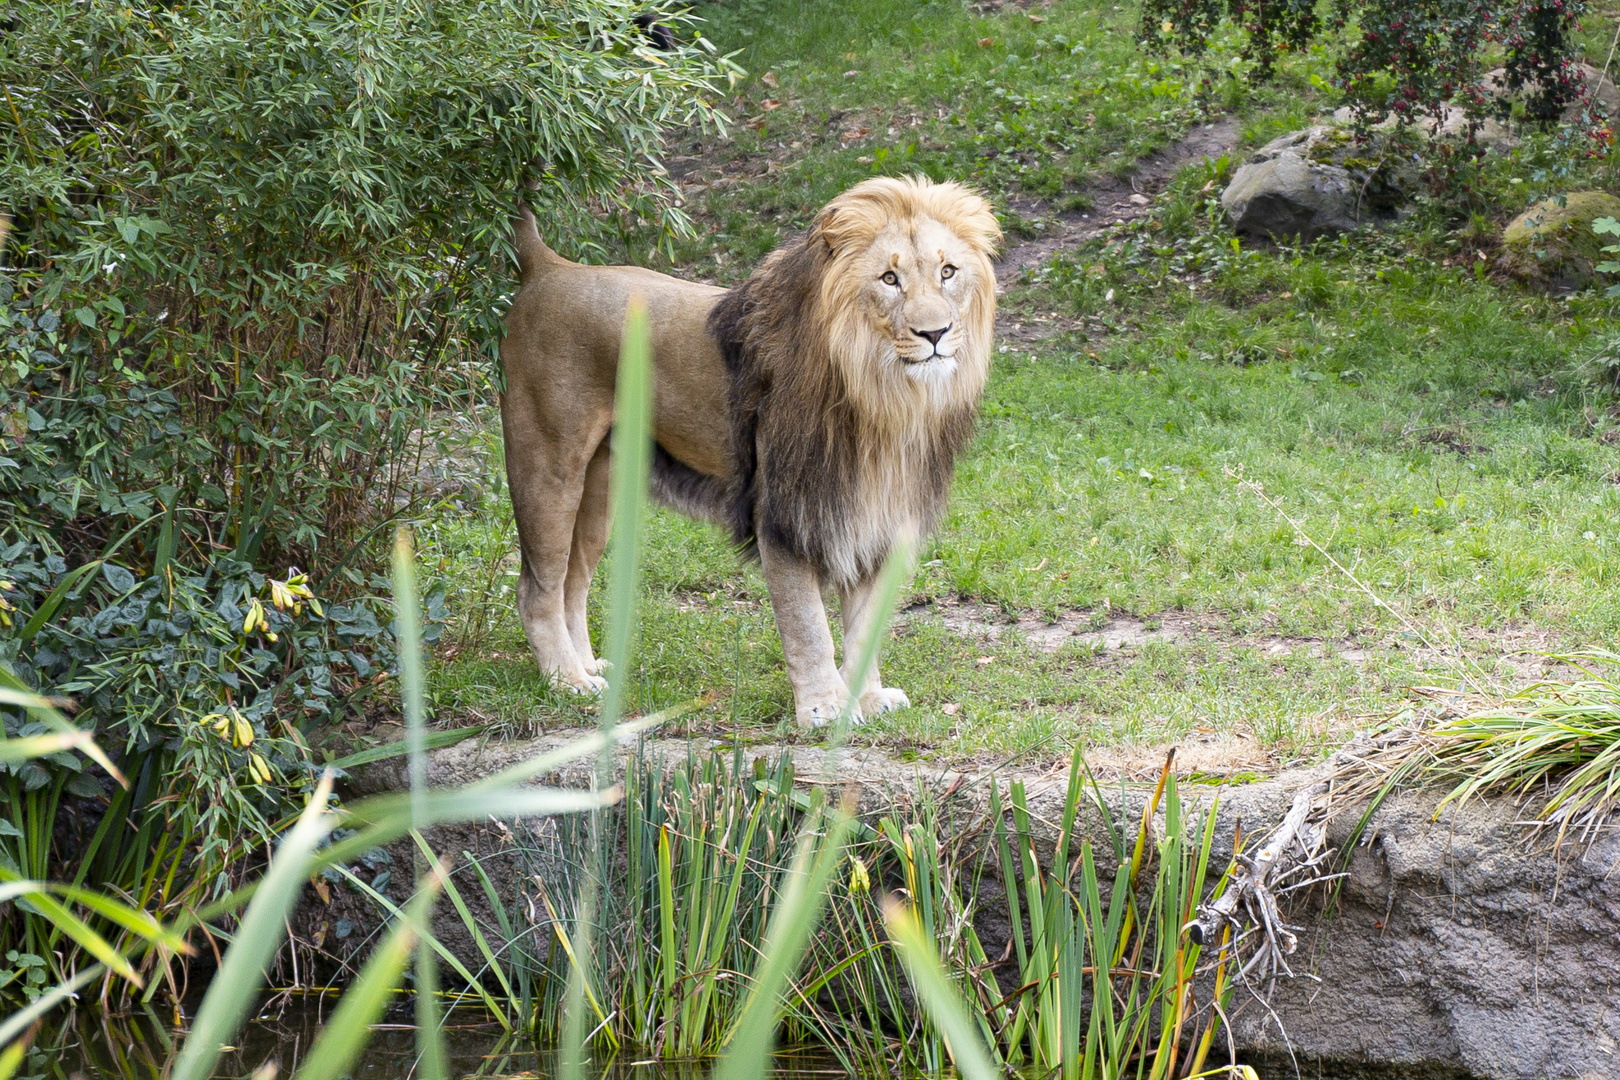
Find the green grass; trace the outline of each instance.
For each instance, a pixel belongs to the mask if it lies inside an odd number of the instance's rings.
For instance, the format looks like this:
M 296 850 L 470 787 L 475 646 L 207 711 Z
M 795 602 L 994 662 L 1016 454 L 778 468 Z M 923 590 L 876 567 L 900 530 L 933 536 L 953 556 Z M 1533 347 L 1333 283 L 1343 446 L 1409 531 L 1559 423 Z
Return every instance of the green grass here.
M 939 760 L 1027 753 L 1054 760 L 1078 739 L 1115 744 L 1245 735 L 1285 756 L 1315 753 L 1369 715 L 1394 709 L 1409 685 L 1459 677 L 1462 668 L 1422 644 L 1461 642 L 1483 680 L 1511 681 L 1525 670 L 1517 651 L 1611 643 L 1620 627 L 1620 463 L 1614 394 L 1581 365 L 1614 331 L 1614 302 L 1592 295 L 1557 300 L 1495 284 L 1473 251 L 1490 246 L 1493 224 L 1561 186 L 1613 183 L 1608 166 L 1562 153 L 1551 138 L 1526 137 L 1516 153 L 1488 161 L 1392 231 L 1299 250 L 1236 250 L 1204 188 L 1214 171 L 1194 163 L 1135 228 L 1052 260 L 1003 297 L 1004 323 L 1026 327 L 999 352 L 977 439 L 958 469 L 949 517 L 928 544 L 885 658 L 889 681 L 908 690 L 915 707 L 867 724 L 856 739 Z M 731 110 L 764 126 L 740 126 L 732 143 L 697 143 L 703 168 L 744 168 L 738 180 L 693 199 L 704 234 L 681 250 L 681 274 L 733 279 L 843 186 L 875 170 L 970 178 L 1003 205 L 1038 194 L 1058 205 L 1090 177 L 1173 137 L 1206 110 L 1180 91 L 1182 72 L 1142 54 L 1130 40 L 1135 8 L 1084 2 L 980 17 L 958 4 L 821 4 L 708 8 L 709 34 L 752 72 Z M 709 693 L 716 699 L 682 721 L 690 733 L 792 740 L 791 699 L 763 584 L 715 530 L 659 512 L 651 522 L 631 707 L 646 710 Z M 425 535 L 462 621 L 432 680 L 440 717 L 483 716 L 526 728 L 590 722 L 591 708 L 549 691 L 533 667 L 511 604 L 515 541 L 498 482 L 469 514 L 437 520 Z M 1046 654 L 1009 629 L 994 643 L 945 628 L 938 606 L 962 600 L 1011 618 L 1081 612 L 1096 626 L 1121 617 L 1195 625 L 1200 632 L 1109 653 L 1076 643 Z M 1251 146 L 1329 106 L 1310 85 L 1329 57 L 1323 50 L 1290 59 L 1278 84 L 1256 91 L 1228 79 L 1214 105 L 1239 112 Z M 1411 624 L 1384 610 L 1244 483 L 1259 484 L 1327 552 Z M 857 119 L 870 135 L 841 143 Z

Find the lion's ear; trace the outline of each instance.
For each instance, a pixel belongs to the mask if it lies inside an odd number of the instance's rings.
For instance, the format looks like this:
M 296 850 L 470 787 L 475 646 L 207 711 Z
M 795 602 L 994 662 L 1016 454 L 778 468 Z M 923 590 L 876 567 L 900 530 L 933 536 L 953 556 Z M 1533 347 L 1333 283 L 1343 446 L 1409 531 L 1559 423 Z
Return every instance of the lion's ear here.
M 818 241 L 825 247 L 827 255 L 831 257 L 836 256 L 836 247 L 833 237 L 835 231 L 831 228 L 837 215 L 837 210 L 833 207 L 827 207 L 820 212 L 812 223 L 810 231 L 812 235 L 812 243 Z

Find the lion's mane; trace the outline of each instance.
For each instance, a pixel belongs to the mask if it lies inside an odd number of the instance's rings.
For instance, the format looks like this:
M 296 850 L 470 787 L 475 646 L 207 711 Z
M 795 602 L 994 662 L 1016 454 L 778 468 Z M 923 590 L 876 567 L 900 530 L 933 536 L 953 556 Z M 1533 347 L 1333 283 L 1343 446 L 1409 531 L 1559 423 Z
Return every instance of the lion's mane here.
M 854 187 L 823 209 L 807 231 L 771 255 L 749 279 L 720 298 L 706 325 L 720 347 L 728 372 L 733 468 L 717 508 L 738 543 L 751 550 L 761 535 L 814 565 L 828 584 L 849 585 L 874 575 L 895 543 L 931 531 L 942 514 L 956 458 L 969 442 L 989 368 L 995 305 L 994 271 L 989 260 L 1001 233 L 987 202 L 958 184 L 877 177 Z M 952 371 L 921 379 L 906 372 L 854 302 L 863 283 L 852 265 L 888 224 L 932 218 L 959 236 L 979 260 L 974 290 L 960 310 L 965 339 Z

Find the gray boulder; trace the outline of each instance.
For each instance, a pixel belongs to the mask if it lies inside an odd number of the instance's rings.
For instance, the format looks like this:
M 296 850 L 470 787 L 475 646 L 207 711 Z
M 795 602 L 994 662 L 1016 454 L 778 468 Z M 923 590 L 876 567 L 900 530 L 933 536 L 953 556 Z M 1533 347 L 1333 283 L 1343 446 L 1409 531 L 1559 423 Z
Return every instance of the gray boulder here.
M 1426 142 L 1438 139 L 1464 139 L 1468 137 L 1470 118 L 1461 105 L 1445 104 L 1438 115 L 1423 113 L 1414 118 L 1405 128 Z M 1474 140 L 1494 150 L 1505 150 L 1515 145 L 1516 141 L 1505 126 L 1495 119 L 1488 117 L 1477 118 Z M 1332 116 L 1333 122 L 1342 127 L 1350 127 L 1354 121 L 1353 111 L 1348 105 L 1335 111 Z M 1386 133 L 1396 130 L 1400 125 L 1395 115 L 1389 115 L 1372 127 L 1373 132 Z
M 1588 101 L 1601 113 L 1611 118 L 1620 117 L 1620 89 L 1598 69 L 1591 64 L 1581 63 L 1579 69 Z M 1480 83 L 1486 95 L 1494 99 L 1511 99 L 1520 95 L 1509 92 L 1506 82 L 1506 68 L 1498 68 L 1484 74 Z M 1582 109 L 1582 102 L 1576 101 L 1568 104 L 1563 111 L 1563 120 L 1576 120 Z
M 1353 229 L 1374 218 L 1391 214 L 1400 200 L 1381 163 L 1354 158 L 1352 136 L 1341 128 L 1319 125 L 1280 137 L 1256 152 L 1234 175 L 1221 200 L 1235 231 L 1241 234 L 1283 240 L 1299 237 L 1308 240 Z

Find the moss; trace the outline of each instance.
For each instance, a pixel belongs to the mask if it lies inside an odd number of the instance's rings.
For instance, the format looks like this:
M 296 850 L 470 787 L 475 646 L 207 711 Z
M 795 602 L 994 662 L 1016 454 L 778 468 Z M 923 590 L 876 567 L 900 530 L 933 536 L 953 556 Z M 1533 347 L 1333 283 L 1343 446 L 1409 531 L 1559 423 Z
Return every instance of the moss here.
M 1582 289 L 1592 282 L 1594 265 L 1603 258 L 1600 250 L 1606 241 L 1591 230 L 1591 222 L 1603 216 L 1620 216 L 1620 198 L 1600 191 L 1575 192 L 1539 202 L 1510 222 L 1503 234 L 1504 251 L 1499 264 L 1508 275 L 1528 286 L 1557 290 Z

